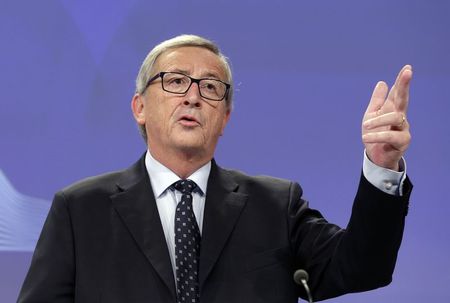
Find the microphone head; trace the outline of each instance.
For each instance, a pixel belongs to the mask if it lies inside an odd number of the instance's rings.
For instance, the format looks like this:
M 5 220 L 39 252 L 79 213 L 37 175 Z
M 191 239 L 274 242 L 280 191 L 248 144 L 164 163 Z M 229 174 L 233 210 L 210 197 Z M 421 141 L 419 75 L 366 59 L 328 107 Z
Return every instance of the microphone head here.
M 297 284 L 301 285 L 303 283 L 300 281 L 304 280 L 306 282 L 308 281 L 309 277 L 308 273 L 304 270 L 300 269 L 294 272 L 294 280 Z

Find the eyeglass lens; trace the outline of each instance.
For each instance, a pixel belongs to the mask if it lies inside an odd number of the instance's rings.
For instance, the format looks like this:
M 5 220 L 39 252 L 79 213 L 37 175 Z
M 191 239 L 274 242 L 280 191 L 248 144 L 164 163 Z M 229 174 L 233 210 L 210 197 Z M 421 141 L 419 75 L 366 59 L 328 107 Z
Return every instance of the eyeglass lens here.
M 183 94 L 187 92 L 191 85 L 192 79 L 189 77 L 180 73 L 165 73 L 163 77 L 163 89 L 169 92 Z M 200 91 L 200 95 L 205 98 L 215 100 L 222 100 L 224 97 L 227 89 L 225 84 L 217 80 L 213 79 L 200 79 L 198 82 L 199 89 Z

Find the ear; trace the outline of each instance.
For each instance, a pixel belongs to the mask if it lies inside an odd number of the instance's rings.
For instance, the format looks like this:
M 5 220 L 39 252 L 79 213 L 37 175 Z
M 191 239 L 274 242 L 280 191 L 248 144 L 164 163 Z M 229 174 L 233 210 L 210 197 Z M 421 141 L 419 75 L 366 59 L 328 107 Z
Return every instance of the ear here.
M 133 96 L 131 103 L 131 108 L 135 119 L 138 124 L 143 125 L 145 124 L 144 102 L 144 97 L 137 93 Z
M 231 114 L 231 110 L 227 109 L 225 114 L 223 118 L 221 131 L 220 133 L 221 137 L 224 133 L 225 128 L 230 118 Z

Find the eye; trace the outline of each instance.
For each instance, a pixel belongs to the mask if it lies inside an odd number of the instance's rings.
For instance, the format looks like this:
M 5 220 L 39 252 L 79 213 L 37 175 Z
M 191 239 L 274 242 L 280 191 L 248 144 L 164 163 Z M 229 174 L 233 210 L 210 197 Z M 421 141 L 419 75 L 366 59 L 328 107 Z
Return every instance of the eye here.
M 184 78 L 176 78 L 172 80 L 172 83 L 177 84 L 182 84 L 184 82 L 183 79 Z
M 190 79 L 186 76 L 181 74 L 175 73 L 168 73 L 164 75 L 164 78 L 163 82 L 165 89 L 167 89 L 171 91 L 176 92 L 182 91 L 188 87 L 190 83 Z
M 219 82 L 212 80 L 205 80 L 202 84 L 202 89 L 205 90 L 212 92 L 216 92 L 218 88 L 218 84 Z
M 176 75 L 178 76 L 173 76 L 167 77 L 166 83 L 167 83 L 171 85 L 181 85 L 187 83 L 187 77 L 185 77 L 181 75 Z

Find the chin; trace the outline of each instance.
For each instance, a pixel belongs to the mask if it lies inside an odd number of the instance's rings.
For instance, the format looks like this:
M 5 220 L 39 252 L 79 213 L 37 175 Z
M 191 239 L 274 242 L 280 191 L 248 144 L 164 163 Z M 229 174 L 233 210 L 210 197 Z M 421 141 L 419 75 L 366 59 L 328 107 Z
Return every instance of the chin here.
M 178 150 L 187 155 L 192 156 L 197 156 L 195 157 L 201 156 L 207 152 L 203 146 L 193 145 L 179 145 L 178 148 Z
M 180 150 L 184 150 L 188 151 L 193 150 L 200 150 L 204 149 L 204 142 L 201 140 L 194 138 L 189 138 L 183 137 L 185 138 L 180 138 L 180 140 L 176 140 L 176 142 L 174 142 L 174 145 Z

